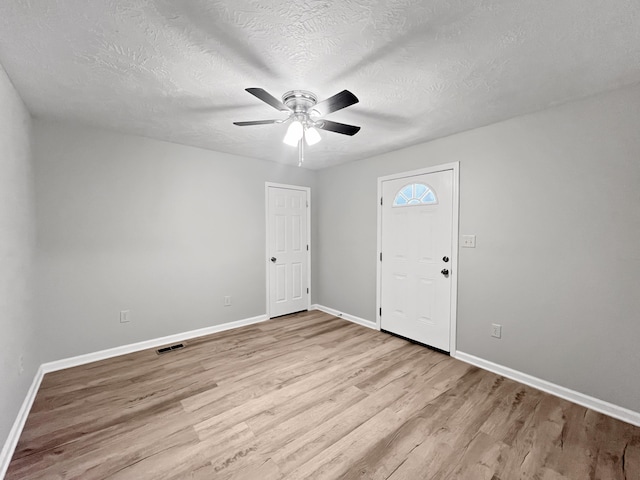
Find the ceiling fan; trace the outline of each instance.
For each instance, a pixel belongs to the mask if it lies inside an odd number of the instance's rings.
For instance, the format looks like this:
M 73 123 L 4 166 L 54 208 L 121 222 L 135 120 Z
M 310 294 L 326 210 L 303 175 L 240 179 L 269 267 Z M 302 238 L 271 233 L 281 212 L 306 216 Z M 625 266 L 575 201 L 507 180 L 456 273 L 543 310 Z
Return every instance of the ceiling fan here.
M 322 119 L 323 116 L 350 106 L 359 102 L 358 98 L 348 90 L 344 90 L 325 100 L 318 102 L 315 94 L 302 90 L 293 90 L 283 94 L 282 102 L 261 88 L 247 88 L 246 91 L 276 109 L 289 115 L 285 118 L 281 119 L 234 122 L 237 126 L 250 126 L 291 122 L 283 141 L 286 144 L 299 147 L 299 166 L 304 161 L 303 144 L 313 145 L 321 140 L 317 129 L 353 136 L 359 131 L 360 127 Z

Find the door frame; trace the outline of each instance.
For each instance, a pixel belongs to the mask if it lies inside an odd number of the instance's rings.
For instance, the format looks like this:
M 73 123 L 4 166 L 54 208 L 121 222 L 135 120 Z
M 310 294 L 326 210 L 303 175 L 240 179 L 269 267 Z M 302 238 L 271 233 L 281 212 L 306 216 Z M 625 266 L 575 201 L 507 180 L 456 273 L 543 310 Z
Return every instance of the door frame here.
M 270 235 L 269 210 L 269 188 L 280 188 L 301 191 L 305 191 L 307 199 L 307 223 L 306 227 L 307 233 L 307 244 L 309 247 L 306 257 L 307 265 L 307 283 L 309 291 L 307 298 L 307 310 L 309 310 L 311 305 L 311 250 L 312 246 L 311 239 L 311 202 L 310 187 L 306 187 L 294 185 L 284 184 L 269 182 L 265 182 L 265 264 L 266 286 L 266 312 L 267 318 L 271 318 L 270 313 L 270 263 L 269 242 Z
M 451 270 L 452 274 L 451 291 L 450 355 L 455 357 L 456 347 L 457 317 L 458 266 L 459 234 L 459 161 L 445 164 L 378 177 L 377 188 L 377 234 L 376 289 L 376 328 L 381 331 L 381 316 L 382 274 L 380 257 L 382 248 L 382 183 L 386 181 L 451 170 L 453 173 L 452 232 Z

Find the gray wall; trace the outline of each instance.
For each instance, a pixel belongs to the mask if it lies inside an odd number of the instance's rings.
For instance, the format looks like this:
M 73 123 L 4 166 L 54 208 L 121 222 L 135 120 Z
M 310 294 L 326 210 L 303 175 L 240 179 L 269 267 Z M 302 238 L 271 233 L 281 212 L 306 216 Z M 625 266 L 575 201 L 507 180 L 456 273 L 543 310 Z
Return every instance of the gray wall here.
M 34 246 L 34 222 L 30 135 L 31 121 L 29 113 L 0 65 L 0 336 L 2 343 L 0 350 L 0 445 L 4 445 L 6 439 L 40 363 L 35 337 L 36 328 L 32 311 L 32 269 Z
M 640 86 L 628 88 L 365 160 L 318 172 L 317 207 L 318 256 L 316 292 L 319 303 L 375 322 L 377 176 L 456 161 L 461 161 L 460 234 L 477 234 L 477 249 L 460 249 L 458 313 L 458 350 L 459 350 L 640 412 L 640 384 L 637 380 L 640 361 L 640 111 Z M 490 323 L 503 324 L 503 339 L 490 337 Z
M 310 186 L 315 195 L 313 171 L 101 130 L 38 120 L 34 122 L 34 148 L 38 229 L 37 241 L 38 315 L 43 321 L 42 335 L 44 360 L 48 361 L 265 314 L 265 181 Z M 131 309 L 131 323 L 119 323 L 119 311 Z M 224 295 L 232 295 L 233 306 L 223 307 Z

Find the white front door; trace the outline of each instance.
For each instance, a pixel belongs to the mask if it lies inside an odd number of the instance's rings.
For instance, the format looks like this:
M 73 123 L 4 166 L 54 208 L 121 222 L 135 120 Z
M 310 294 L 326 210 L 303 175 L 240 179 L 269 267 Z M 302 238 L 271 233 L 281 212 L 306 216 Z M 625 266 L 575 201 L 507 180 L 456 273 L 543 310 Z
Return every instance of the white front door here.
M 437 172 L 382 181 L 381 244 L 381 325 L 382 329 L 445 351 L 450 352 L 451 302 L 453 268 L 452 270 L 453 170 L 446 170 Z
M 268 209 L 267 214 L 267 264 L 269 283 L 269 317 L 275 317 L 308 309 L 309 304 L 308 275 L 308 247 L 307 228 L 308 202 L 306 189 L 301 189 L 267 186 Z

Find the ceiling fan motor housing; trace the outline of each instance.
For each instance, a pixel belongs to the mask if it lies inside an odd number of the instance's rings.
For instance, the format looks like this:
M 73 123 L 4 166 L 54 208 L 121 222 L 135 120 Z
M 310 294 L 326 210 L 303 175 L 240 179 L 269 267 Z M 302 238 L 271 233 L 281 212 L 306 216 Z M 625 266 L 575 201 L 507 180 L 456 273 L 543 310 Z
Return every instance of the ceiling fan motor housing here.
M 310 109 L 317 104 L 317 97 L 313 93 L 302 90 L 293 90 L 285 93 L 282 97 L 283 103 L 296 113 L 310 113 Z

